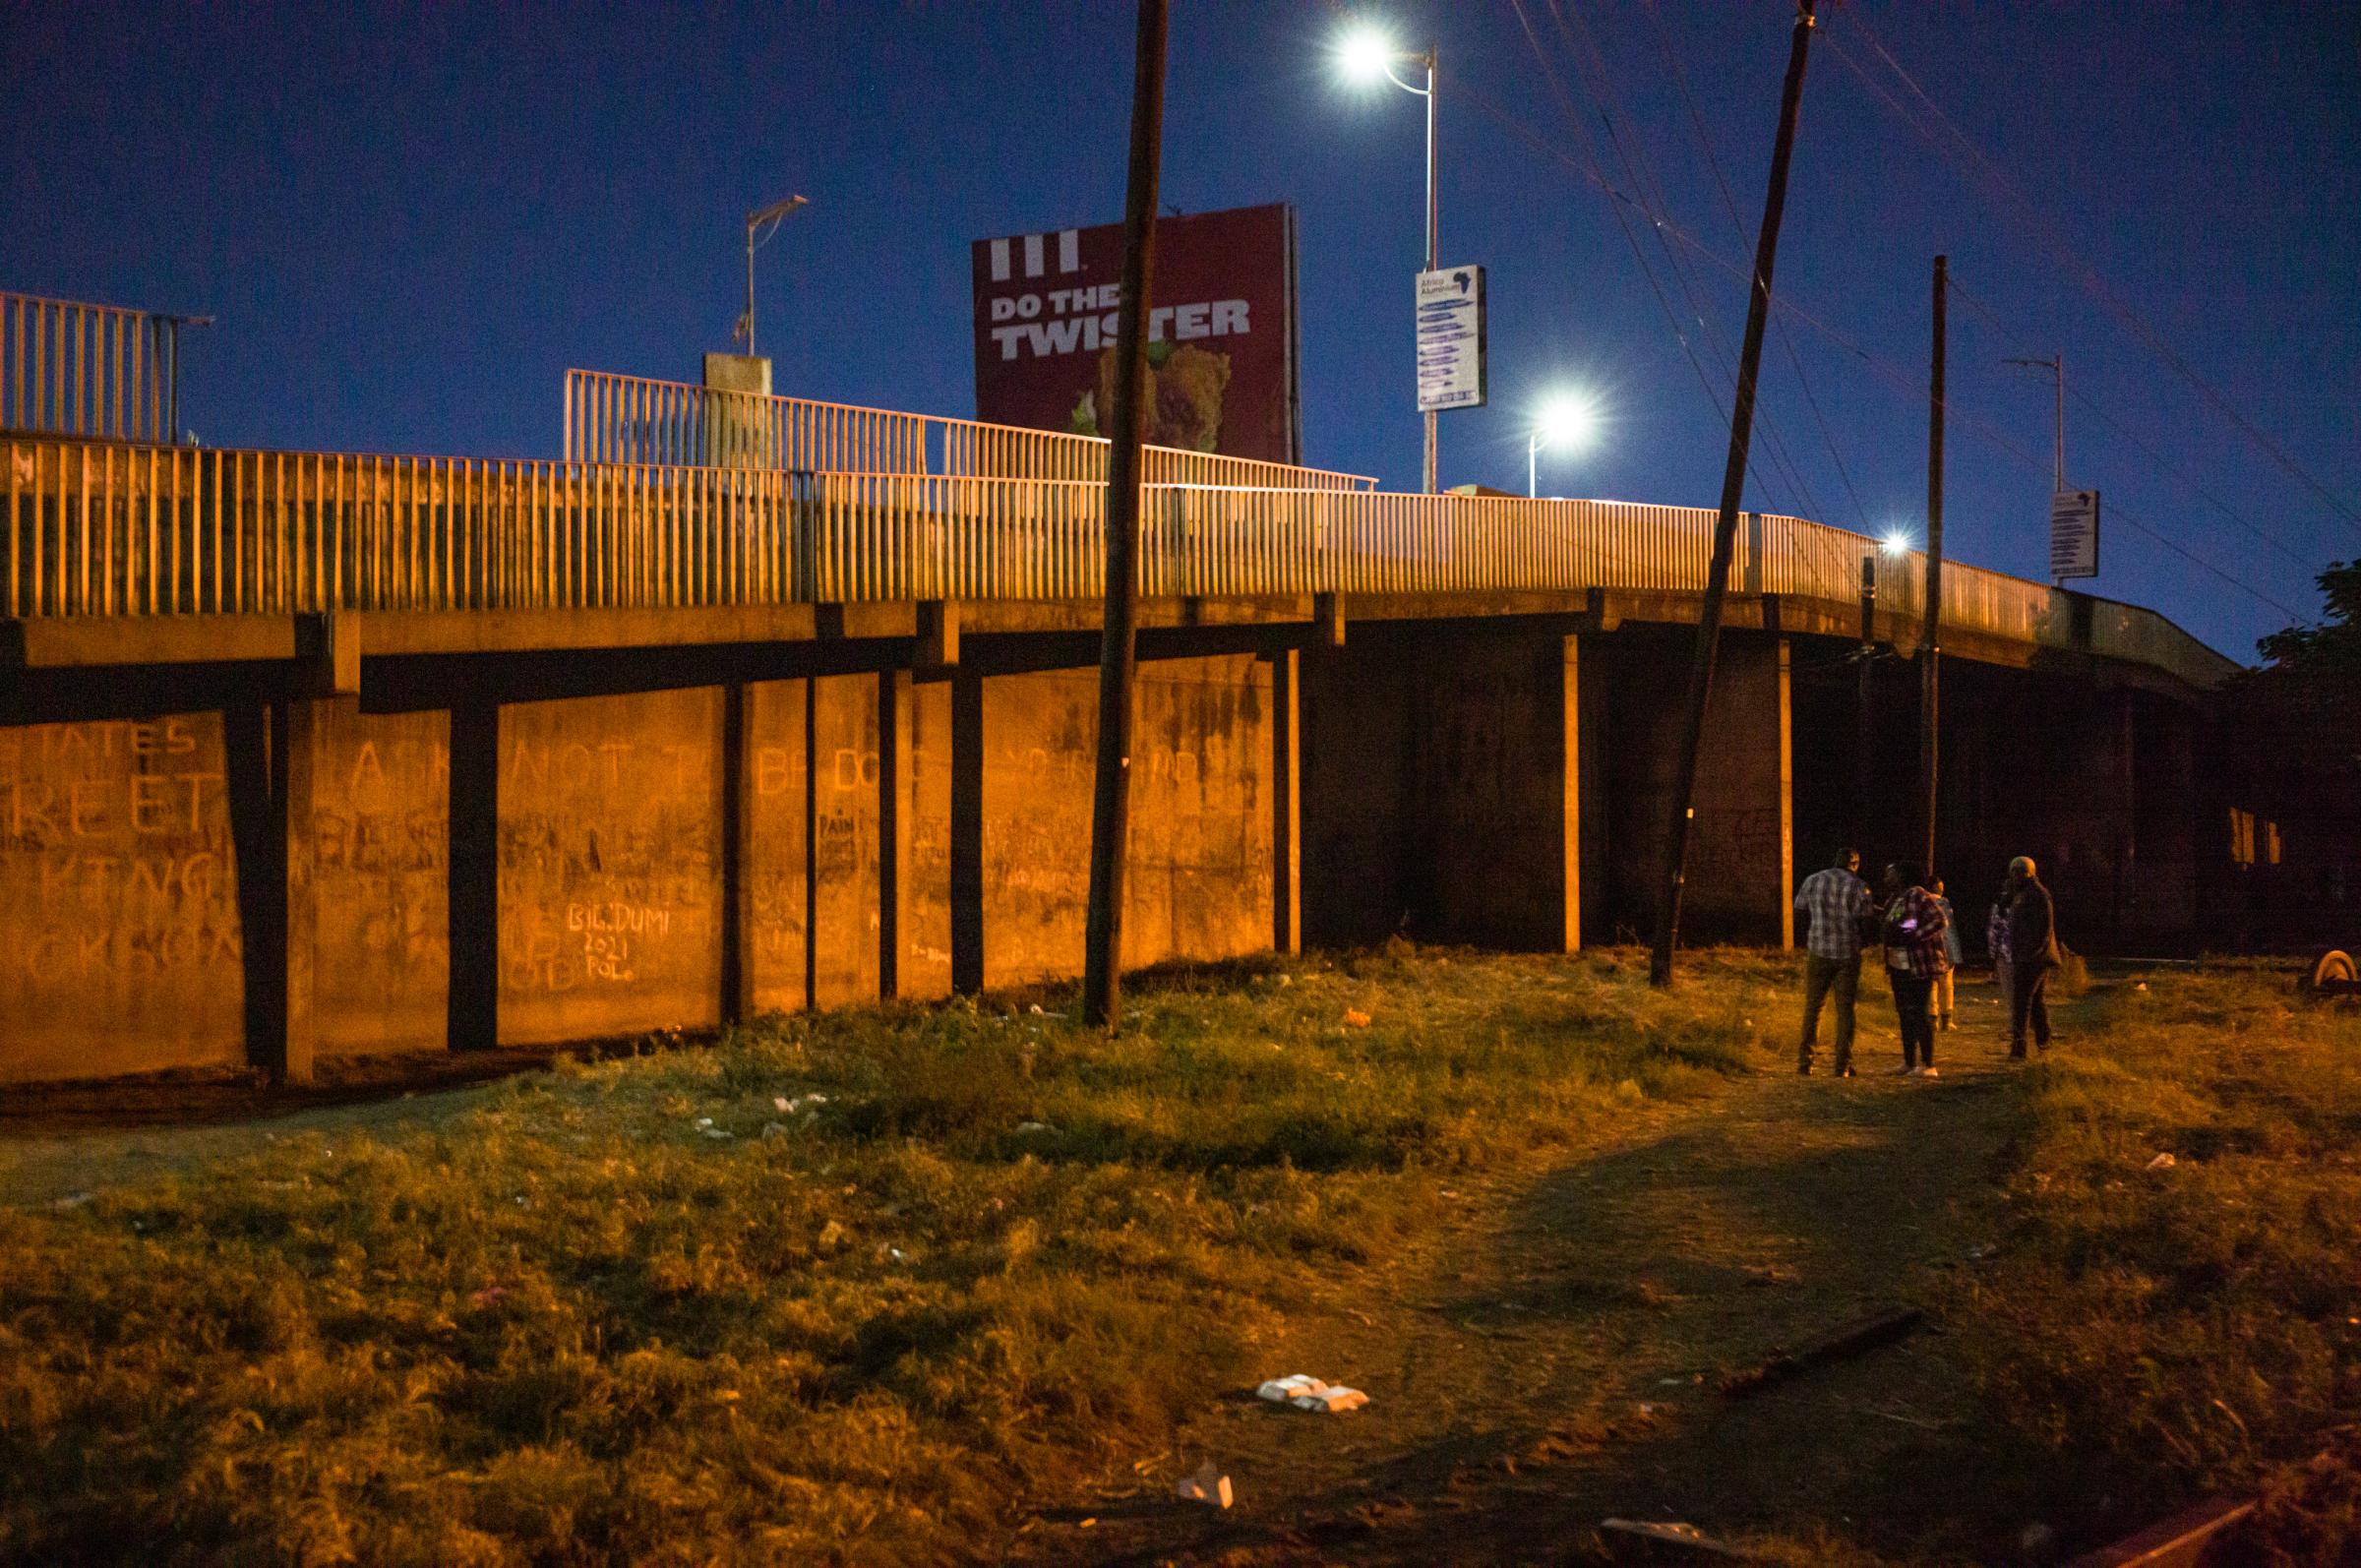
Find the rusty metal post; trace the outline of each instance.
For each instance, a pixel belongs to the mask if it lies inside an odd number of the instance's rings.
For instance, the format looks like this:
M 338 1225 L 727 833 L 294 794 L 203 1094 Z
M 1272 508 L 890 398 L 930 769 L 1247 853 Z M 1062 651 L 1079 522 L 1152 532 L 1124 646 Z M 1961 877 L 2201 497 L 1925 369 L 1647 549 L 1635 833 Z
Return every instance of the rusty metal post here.
M 1147 387 L 1145 352 L 1159 177 L 1168 11 L 1167 0 L 1139 0 L 1125 223 L 1125 257 L 1119 320 L 1116 392 L 1107 474 L 1105 609 L 1086 945 L 1084 1011 L 1092 1024 L 1112 1028 L 1118 1016 L 1133 699 L 1141 447 Z

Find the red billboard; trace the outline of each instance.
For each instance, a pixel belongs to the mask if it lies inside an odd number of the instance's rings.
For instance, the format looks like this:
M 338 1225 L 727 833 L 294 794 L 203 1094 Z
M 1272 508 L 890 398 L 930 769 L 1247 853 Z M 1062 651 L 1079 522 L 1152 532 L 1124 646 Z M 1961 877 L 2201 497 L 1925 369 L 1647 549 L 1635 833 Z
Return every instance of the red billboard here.
M 1275 205 L 1157 219 L 1149 357 L 1153 395 L 1145 438 L 1152 444 L 1278 462 L 1300 462 L 1296 305 L 1296 233 L 1293 208 Z M 1116 224 L 975 241 L 972 249 L 977 414 L 984 421 L 1101 436 L 1110 417 L 1123 253 L 1123 226 Z

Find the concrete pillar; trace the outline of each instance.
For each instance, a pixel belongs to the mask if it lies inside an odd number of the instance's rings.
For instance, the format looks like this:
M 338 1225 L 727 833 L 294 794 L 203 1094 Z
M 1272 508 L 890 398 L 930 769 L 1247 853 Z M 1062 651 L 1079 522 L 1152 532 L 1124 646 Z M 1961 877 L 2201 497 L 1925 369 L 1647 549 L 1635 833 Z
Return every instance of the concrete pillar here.
M 954 993 L 971 995 L 982 992 L 985 976 L 983 841 L 984 747 L 983 724 L 983 677 L 963 665 L 951 680 L 949 870 L 951 982 Z
M 312 1079 L 317 1037 L 314 1001 L 318 928 L 315 874 L 315 788 L 322 724 L 321 702 L 313 698 L 237 705 L 224 711 L 232 826 L 235 841 L 248 1060 L 281 1083 L 306 1083 Z
M 1777 640 L 1777 751 L 1779 822 L 1778 849 L 1779 859 L 1778 903 L 1782 950 L 1792 950 L 1795 944 L 1793 894 L 1795 883 L 1793 857 L 1793 780 L 1791 646 L 1784 635 Z
M 1582 944 L 1583 905 L 1583 780 L 1581 735 L 1583 716 L 1579 637 L 1569 633 L 1562 637 L 1561 685 L 1558 703 L 1562 730 L 1561 800 L 1559 842 L 1561 861 L 1561 949 L 1567 952 L 1578 951 Z
M 719 940 L 720 948 L 720 1020 L 726 1025 L 741 1023 L 757 1010 L 754 955 L 750 940 L 753 878 L 749 875 L 753 754 L 748 717 L 749 693 L 745 683 L 733 682 L 724 687 L 719 765 L 721 783 Z
M 447 1004 L 447 1045 L 453 1051 L 495 1049 L 499 1043 L 500 951 L 499 935 L 500 705 L 495 700 L 469 694 L 452 708 L 448 844 L 449 888 L 448 907 L 449 986 Z
M 1284 954 L 1302 951 L 1302 845 L 1300 654 L 1291 648 L 1271 657 L 1273 827 L 1272 832 L 1273 897 L 1273 949 Z

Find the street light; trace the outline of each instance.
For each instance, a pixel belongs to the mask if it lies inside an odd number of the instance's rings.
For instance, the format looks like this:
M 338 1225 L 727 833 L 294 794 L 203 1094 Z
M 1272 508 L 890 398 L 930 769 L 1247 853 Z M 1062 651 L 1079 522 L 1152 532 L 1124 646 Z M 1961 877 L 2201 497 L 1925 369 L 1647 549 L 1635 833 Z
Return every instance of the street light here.
M 1361 25 L 1346 33 L 1338 43 L 1338 59 L 1344 71 L 1352 80 L 1372 85 L 1380 78 L 1425 101 L 1425 271 L 1439 269 L 1439 230 L 1435 176 L 1436 52 L 1431 46 L 1423 52 L 1400 50 L 1389 35 L 1373 25 Z M 1423 490 L 1431 495 L 1437 491 L 1437 431 L 1435 410 L 1423 411 Z M 1426 86 L 1420 88 L 1396 75 L 1395 66 L 1406 62 L 1424 66 Z
M 809 205 L 808 199 L 801 195 L 795 195 L 750 212 L 746 220 L 747 307 L 732 336 L 744 338 L 748 357 L 755 357 L 755 288 L 754 256 L 758 245 L 767 240 L 785 218 Z
M 1529 436 L 1529 498 L 1538 498 L 1538 452 L 1545 447 L 1572 452 L 1587 448 L 1595 437 L 1598 422 L 1595 404 L 1587 397 L 1568 394 L 1555 397 L 1543 405 Z
M 1911 547 L 1911 539 L 1907 530 L 1898 527 L 1888 531 L 1880 542 L 1880 548 L 1884 554 L 1900 556 L 1907 553 Z

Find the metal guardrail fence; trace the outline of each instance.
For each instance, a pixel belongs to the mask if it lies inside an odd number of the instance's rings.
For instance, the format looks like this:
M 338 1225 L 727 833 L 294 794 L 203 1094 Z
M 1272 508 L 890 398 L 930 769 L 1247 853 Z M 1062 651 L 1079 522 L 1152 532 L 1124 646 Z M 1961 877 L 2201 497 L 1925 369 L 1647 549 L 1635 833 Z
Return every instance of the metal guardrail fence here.
M 0 431 L 41 432 L 120 441 L 170 442 L 168 392 L 174 348 L 170 318 L 140 311 L 0 291 Z
M 1090 479 L 203 451 L 39 437 L 0 438 L 0 615 L 23 617 L 693 606 L 922 599 L 1056 599 L 1097 596 L 1103 586 L 1105 484 Z M 1148 596 L 1701 589 L 1715 516 L 1709 510 L 1627 504 L 1158 483 L 1144 486 L 1140 588 Z M 2151 611 L 2059 594 L 2043 585 L 1953 563 L 1945 566 L 1947 629 L 2140 661 L 2210 687 L 2234 666 Z M 1868 538 L 1802 519 L 1749 513 L 1737 539 L 1732 590 L 1852 602 Z M 1880 610 L 1910 617 L 1919 605 L 1922 568 L 1913 557 L 1881 573 Z M 2071 605 L 2090 606 L 2079 635 Z
M 565 457 L 579 462 L 667 466 L 771 467 L 812 471 L 1104 482 L 1109 442 L 1101 438 L 783 396 L 722 391 L 691 384 L 571 369 L 565 387 Z M 1374 490 L 1372 477 L 1151 445 L 1144 449 L 1144 482 L 1301 489 Z

